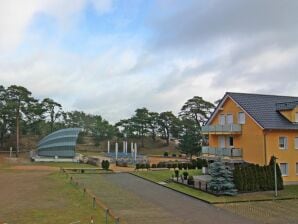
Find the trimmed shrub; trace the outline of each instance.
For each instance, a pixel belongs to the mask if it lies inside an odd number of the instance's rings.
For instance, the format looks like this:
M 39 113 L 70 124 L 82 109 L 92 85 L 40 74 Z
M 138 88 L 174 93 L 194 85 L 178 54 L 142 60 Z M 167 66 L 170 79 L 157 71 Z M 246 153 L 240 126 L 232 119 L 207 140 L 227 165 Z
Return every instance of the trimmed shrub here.
M 168 157 L 168 152 L 164 152 L 164 157 Z
M 187 169 L 193 169 L 193 167 L 191 163 L 187 163 Z
M 177 163 L 173 163 L 175 164 L 172 164 L 172 168 L 176 169 L 177 167 Z
M 104 170 L 108 170 L 110 165 L 109 161 L 107 160 L 103 160 L 101 164 L 101 165 Z
M 194 183 L 194 179 L 193 176 L 189 175 L 191 176 L 188 176 L 187 183 L 188 185 L 192 185 L 193 187 Z
M 141 164 L 140 167 L 141 169 L 145 169 L 146 167 L 146 165 L 145 164 Z
M 151 167 L 152 168 L 157 168 L 157 165 L 156 164 L 152 164 Z
M 148 163 L 145 165 L 146 169 L 149 169 L 150 168 L 150 164 Z
M 185 170 L 183 173 L 184 180 L 187 180 L 188 174 L 187 170 L 186 172 Z
M 180 171 L 181 169 L 182 171 L 183 165 L 182 163 L 178 163 L 178 167 Z
M 176 179 L 177 177 L 177 182 L 178 180 L 179 174 L 179 170 L 176 170 L 174 171 L 175 175 Z
M 136 167 L 137 170 L 140 169 L 140 163 L 139 165 L 137 162 Z
M 171 169 L 172 167 L 172 165 L 173 164 L 169 163 L 165 166 L 167 166 L 167 168 Z
M 172 154 L 172 157 L 176 157 L 176 154 Z
M 182 165 L 184 170 L 185 169 L 186 171 L 187 167 L 187 163 L 183 163 Z

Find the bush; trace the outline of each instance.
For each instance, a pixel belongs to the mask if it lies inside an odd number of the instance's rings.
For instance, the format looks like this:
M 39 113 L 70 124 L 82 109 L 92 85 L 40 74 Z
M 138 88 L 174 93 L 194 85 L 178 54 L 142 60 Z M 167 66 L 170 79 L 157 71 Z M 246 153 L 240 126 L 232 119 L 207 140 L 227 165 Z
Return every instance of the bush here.
M 208 167 L 208 163 L 207 160 L 203 159 L 202 162 L 202 167 Z
M 203 165 L 203 160 L 199 158 L 196 160 L 196 166 L 198 169 L 202 169 Z
M 193 169 L 193 167 L 191 163 L 187 163 L 187 168 L 189 169 Z
M 176 154 L 172 154 L 172 157 L 176 157 Z
M 172 164 L 172 168 L 176 169 L 177 167 L 177 163 L 173 163 L 175 164 Z
M 185 170 L 183 173 L 184 180 L 187 180 L 188 174 L 187 170 L 186 172 Z
M 187 180 L 187 184 L 190 185 L 192 185 L 193 187 L 194 183 L 194 179 L 193 176 L 190 175 Z
M 178 167 L 180 171 L 181 169 L 182 171 L 183 165 L 182 163 L 178 163 Z
M 183 163 L 182 165 L 184 170 L 185 169 L 186 171 L 187 167 L 187 163 Z
M 152 168 L 157 168 L 157 165 L 156 164 L 152 164 L 151 167 Z
M 179 170 L 175 170 L 174 173 L 175 171 L 175 176 L 177 179 L 178 182 L 179 172 Z
M 168 152 L 164 152 L 164 157 L 168 157 Z
M 241 192 L 253 192 L 263 190 L 261 191 L 274 190 L 275 186 L 274 179 L 274 160 L 271 158 L 269 165 L 261 166 L 253 164 L 247 164 L 235 165 L 235 168 L 233 173 L 234 177 L 234 182 L 237 189 Z M 278 164 L 276 164 L 277 175 L 278 185 L 278 190 L 284 189 L 283 188 L 283 182 L 282 177 Z
M 108 170 L 110 165 L 109 161 L 107 160 L 103 160 L 101 164 L 101 165 L 104 170 Z
M 146 167 L 146 165 L 145 164 L 141 164 L 140 167 L 141 169 L 145 169 Z
M 137 162 L 136 167 L 137 170 L 140 169 L 140 163 L 139 165 Z
M 168 169 L 171 169 L 172 168 L 172 164 L 170 163 L 168 163 L 167 166 Z
M 150 164 L 148 163 L 145 165 L 146 169 L 149 169 L 150 168 Z

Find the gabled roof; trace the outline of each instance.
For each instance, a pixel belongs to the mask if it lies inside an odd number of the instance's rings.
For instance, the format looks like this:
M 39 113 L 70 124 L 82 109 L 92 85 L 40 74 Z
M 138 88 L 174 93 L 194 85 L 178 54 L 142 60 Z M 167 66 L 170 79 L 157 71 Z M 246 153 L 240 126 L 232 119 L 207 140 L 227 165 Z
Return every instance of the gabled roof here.
M 227 92 L 220 103 L 218 108 L 216 108 L 215 112 L 210 118 L 211 121 L 219 108 L 223 103 L 229 97 L 237 103 L 248 115 L 252 117 L 255 122 L 265 129 L 279 129 L 294 130 L 298 130 L 298 124 L 292 123 L 282 116 L 278 110 L 278 105 L 276 104 L 282 103 L 298 101 L 298 97 L 286 96 L 269 95 L 257 94 L 239 93 Z

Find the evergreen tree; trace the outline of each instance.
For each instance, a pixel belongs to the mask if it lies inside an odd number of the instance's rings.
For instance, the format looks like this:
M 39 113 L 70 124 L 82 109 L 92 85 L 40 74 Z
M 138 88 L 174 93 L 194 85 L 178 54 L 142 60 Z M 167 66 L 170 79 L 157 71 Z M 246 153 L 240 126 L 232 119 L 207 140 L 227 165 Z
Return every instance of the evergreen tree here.
M 235 195 L 237 194 L 237 190 L 235 187 L 233 180 L 233 175 L 232 173 L 227 166 L 226 167 L 222 161 L 216 161 L 210 165 L 210 170 L 211 180 L 208 185 L 210 190 L 215 193 L 219 195 Z

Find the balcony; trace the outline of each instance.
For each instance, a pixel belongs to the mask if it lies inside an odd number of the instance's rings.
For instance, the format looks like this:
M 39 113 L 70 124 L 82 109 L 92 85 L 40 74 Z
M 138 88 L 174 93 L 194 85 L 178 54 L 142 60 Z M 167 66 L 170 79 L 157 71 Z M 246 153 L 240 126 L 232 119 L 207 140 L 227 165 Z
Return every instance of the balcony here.
M 208 155 L 220 157 L 242 157 L 242 149 L 234 148 L 220 148 L 205 146 L 203 146 L 202 149 L 202 154 L 205 155 L 207 154 Z
M 227 124 L 223 125 L 206 125 L 202 127 L 202 133 L 205 134 L 237 134 L 241 134 L 242 128 L 243 127 L 239 124 Z

